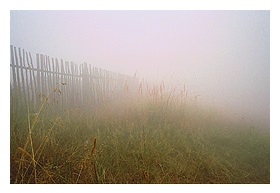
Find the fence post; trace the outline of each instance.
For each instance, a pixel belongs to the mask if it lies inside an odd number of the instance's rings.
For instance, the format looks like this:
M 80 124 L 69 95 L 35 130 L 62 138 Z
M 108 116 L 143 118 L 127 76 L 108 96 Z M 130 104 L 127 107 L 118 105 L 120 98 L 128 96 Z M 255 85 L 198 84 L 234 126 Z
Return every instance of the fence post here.
M 18 99 L 19 89 L 16 76 L 15 62 L 14 49 L 14 48 L 11 44 L 10 46 L 11 57 L 12 73 L 13 80 L 12 84 L 10 84 L 11 103 L 12 109 L 13 107 L 12 112 L 16 112 L 14 111 L 18 108 L 19 104 Z
M 83 104 L 84 106 L 88 106 L 89 104 L 89 88 L 88 90 L 89 86 L 89 74 L 88 70 L 87 63 L 84 63 L 82 67 L 82 96 Z

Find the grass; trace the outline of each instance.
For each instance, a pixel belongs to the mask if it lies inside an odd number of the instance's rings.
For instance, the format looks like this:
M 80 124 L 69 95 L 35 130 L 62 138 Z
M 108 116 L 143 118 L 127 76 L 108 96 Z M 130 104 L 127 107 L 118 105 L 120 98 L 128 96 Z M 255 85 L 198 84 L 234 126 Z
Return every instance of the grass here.
M 109 183 L 155 183 L 159 184 L 168 183 L 270 183 L 270 138 L 269 133 L 249 125 L 236 124 L 220 116 L 217 112 L 188 103 L 177 102 L 175 97 L 167 95 L 159 100 L 152 98 L 124 104 L 117 111 L 108 106 L 94 112 L 84 109 L 70 109 L 64 112 L 55 112 L 51 106 L 42 108 L 38 114 L 27 113 L 16 116 L 11 111 L 11 152 L 10 156 L 11 164 L 10 183 L 17 183 Z

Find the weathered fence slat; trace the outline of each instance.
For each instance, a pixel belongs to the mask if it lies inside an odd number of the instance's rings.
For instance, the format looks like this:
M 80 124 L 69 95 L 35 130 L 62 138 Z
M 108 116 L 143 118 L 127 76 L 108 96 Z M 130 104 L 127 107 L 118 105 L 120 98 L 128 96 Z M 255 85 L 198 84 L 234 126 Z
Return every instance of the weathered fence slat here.
M 27 91 L 26 92 L 27 100 L 27 104 L 30 104 L 30 98 L 29 85 L 31 88 L 31 86 L 28 80 L 29 80 L 28 77 L 28 67 L 25 71 L 25 75 L 26 87 Z M 23 67 L 27 66 L 25 64 L 26 59 L 25 61 L 25 51 L 23 48 L 22 59 L 22 65 Z

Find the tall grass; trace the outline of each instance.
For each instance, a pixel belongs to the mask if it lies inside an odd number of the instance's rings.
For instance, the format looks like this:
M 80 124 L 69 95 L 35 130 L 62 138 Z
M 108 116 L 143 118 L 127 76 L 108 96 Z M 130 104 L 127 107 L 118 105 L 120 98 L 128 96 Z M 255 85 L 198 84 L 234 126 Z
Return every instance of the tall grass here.
M 270 156 L 269 133 L 247 125 L 235 124 L 226 119 L 221 118 L 221 114 L 205 107 L 197 106 L 194 98 L 193 103 L 189 101 L 186 89 L 175 91 L 167 91 L 162 83 L 144 88 L 145 83 L 141 82 L 139 86 L 139 98 L 126 100 L 116 106 L 111 104 L 102 105 L 97 109 L 72 109 L 62 112 L 55 111 L 50 107 L 44 107 L 35 115 L 29 112 L 26 116 L 20 116 L 16 119 L 11 119 L 11 183 L 270 183 Z

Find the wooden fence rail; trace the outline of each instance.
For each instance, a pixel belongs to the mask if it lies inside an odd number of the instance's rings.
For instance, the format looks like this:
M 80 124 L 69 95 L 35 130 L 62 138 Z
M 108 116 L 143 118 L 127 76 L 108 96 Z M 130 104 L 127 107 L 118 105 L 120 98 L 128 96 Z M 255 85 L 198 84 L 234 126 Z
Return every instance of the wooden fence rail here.
M 73 62 L 66 61 L 40 54 L 36 54 L 36 62 L 35 64 L 31 53 L 12 45 L 10 46 L 11 58 L 10 68 L 11 70 L 10 86 L 11 102 L 11 111 L 15 112 L 27 106 L 34 108 L 38 107 L 46 99 L 49 103 L 53 103 L 60 107 L 88 107 L 93 108 L 100 104 L 117 99 L 123 96 L 127 96 L 136 94 L 138 86 L 138 81 L 135 77 L 113 72 L 92 66 L 91 64 L 84 63 L 79 65 Z

